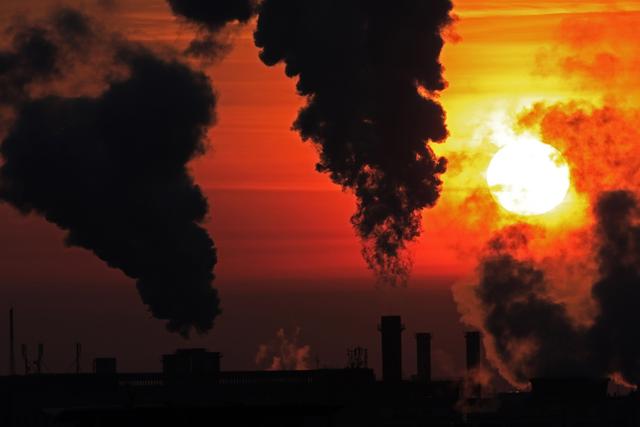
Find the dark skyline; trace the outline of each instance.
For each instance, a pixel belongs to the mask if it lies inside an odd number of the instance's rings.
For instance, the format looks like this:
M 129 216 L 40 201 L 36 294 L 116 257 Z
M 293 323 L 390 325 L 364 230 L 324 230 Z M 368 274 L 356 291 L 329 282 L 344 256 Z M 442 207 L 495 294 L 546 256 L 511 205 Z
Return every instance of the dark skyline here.
M 478 330 L 493 374 L 524 390 L 533 377 L 570 375 L 609 377 L 621 382 L 639 383 L 635 301 L 640 297 L 639 217 L 638 82 L 640 2 L 494 2 L 402 0 L 396 3 L 322 0 L 226 0 L 209 4 L 191 0 L 147 0 L 54 4 L 53 0 L 30 0 L 31 8 L 12 0 L 0 6 L 0 135 L 0 308 L 16 307 L 16 341 L 33 349 L 45 343 L 48 370 L 63 371 L 77 341 L 82 343 L 88 357 L 116 355 L 123 370 L 144 371 L 157 368 L 157 356 L 179 347 L 201 347 L 222 352 L 230 368 L 343 366 L 348 347 L 377 348 L 376 320 L 382 315 L 403 315 L 411 338 L 415 332 L 432 332 L 434 376 L 455 376 L 464 371 L 464 330 Z M 282 339 L 305 363 L 270 361 L 269 350 Z M 413 373 L 416 353 L 402 348 L 404 371 Z M 371 352 L 371 367 L 381 366 L 378 354 Z
M 322 283 L 315 282 L 316 290 L 303 292 L 284 287 L 277 290 L 252 289 L 251 296 L 240 290 L 221 291 L 221 296 L 226 297 L 225 311 L 250 312 L 250 316 L 229 315 L 221 318 L 218 327 L 204 338 L 195 337 L 187 341 L 162 331 L 151 317 L 138 309 L 135 300 L 121 303 L 135 295 L 135 289 L 113 293 L 89 287 L 82 291 L 76 291 L 77 299 L 55 307 L 46 303 L 46 293 L 43 301 L 33 301 L 28 293 L 16 296 L 13 300 L 25 302 L 15 305 L 16 319 L 16 343 L 27 343 L 33 353 L 40 342 L 45 344 L 45 360 L 51 372 L 67 372 L 74 357 L 76 341 L 83 343 L 83 369 L 89 370 L 92 357 L 109 356 L 118 357 L 120 370 L 124 372 L 148 372 L 160 369 L 159 355 L 183 347 L 203 347 L 222 352 L 225 369 L 248 370 L 260 368 L 255 359 L 261 344 L 268 344 L 275 340 L 277 331 L 283 327 L 287 336 L 292 336 L 297 328 L 301 328 L 298 345 L 310 345 L 309 367 L 315 367 L 317 356 L 323 366 L 339 368 L 346 364 L 346 349 L 358 345 L 370 349 L 369 364 L 381 375 L 380 337 L 376 327 L 381 313 L 396 313 L 395 308 L 403 307 L 403 318 L 408 327 L 403 339 L 403 364 L 407 376 L 412 375 L 416 367 L 413 333 L 428 330 L 433 334 L 433 370 L 436 377 L 459 376 L 464 370 L 464 327 L 458 323 L 454 304 L 448 291 L 389 290 L 372 293 L 365 289 L 357 291 L 317 289 Z M 0 358 L 3 374 L 8 366 L 8 353 L 4 351 Z M 424 313 L 424 301 L 437 302 L 437 308 Z M 8 343 L 8 328 L 0 328 L 0 341 Z M 318 301 L 333 307 L 331 315 L 317 305 Z M 71 315 L 85 318 L 85 322 L 77 322 Z M 416 302 L 410 306 L 404 301 L 408 297 Z M 356 316 L 351 309 L 355 306 L 359 308 Z M 288 282 L 292 287 L 298 282 Z

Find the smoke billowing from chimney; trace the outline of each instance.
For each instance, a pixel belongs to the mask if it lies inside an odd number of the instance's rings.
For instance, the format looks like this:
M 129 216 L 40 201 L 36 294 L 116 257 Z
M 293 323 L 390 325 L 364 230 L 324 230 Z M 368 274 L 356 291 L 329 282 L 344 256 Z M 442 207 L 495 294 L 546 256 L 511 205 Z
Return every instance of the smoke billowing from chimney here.
M 191 55 L 208 59 L 214 59 L 227 51 L 229 47 L 228 35 L 225 31 L 228 24 L 237 23 L 244 24 L 252 18 L 256 10 L 256 0 L 215 0 L 211 1 L 193 0 L 167 0 L 172 12 L 177 16 L 182 18 L 195 25 L 199 36 L 191 42 L 186 52 Z
M 216 251 L 212 240 L 202 225 L 208 211 L 207 200 L 188 172 L 186 163 L 205 151 L 206 130 L 215 122 L 214 108 L 216 100 L 207 76 L 176 60 L 161 57 L 143 46 L 100 31 L 86 15 L 70 9 L 60 9 L 46 22 L 13 28 L 11 49 L 0 52 L 0 109 L 12 112 L 12 120 L 2 130 L 0 181 L 0 200 L 8 202 L 24 214 L 37 213 L 67 232 L 65 244 L 89 249 L 110 266 L 137 280 L 137 289 L 155 318 L 166 320 L 168 329 L 186 336 L 193 329 L 202 333 L 210 329 L 219 311 L 217 291 L 212 288 Z M 76 64 L 101 64 L 94 71 L 102 88 L 100 94 L 67 96 L 49 88 L 73 79 Z
M 637 305 L 640 300 L 640 206 L 637 198 L 633 193 L 625 191 L 616 191 L 603 194 L 596 208 L 596 213 L 599 221 L 597 231 L 600 241 L 597 255 L 599 267 L 600 279 L 592 286 L 592 295 L 599 305 L 599 313 L 590 332 L 590 340 L 593 347 L 599 350 L 595 355 L 597 367 L 610 373 L 619 372 L 625 380 L 636 385 L 640 384 L 640 331 L 637 326 L 640 322 L 640 312 Z
M 637 328 L 640 318 L 637 306 L 640 295 L 640 206 L 635 195 L 628 191 L 601 192 L 594 209 L 598 272 L 599 276 L 590 289 L 598 313 L 589 325 L 580 324 L 569 314 L 566 305 L 552 296 L 551 283 L 542 265 L 523 255 L 528 243 L 528 229 L 521 224 L 505 229 L 490 241 L 480 263 L 478 284 L 474 291 L 483 329 L 490 335 L 490 342 L 504 374 L 515 383 L 525 385 L 530 378 L 545 376 L 612 376 L 618 374 L 626 381 L 636 385 L 640 383 L 640 332 Z
M 309 362 L 311 349 L 310 345 L 303 345 L 299 344 L 299 340 L 301 329 L 297 326 L 293 333 L 288 337 L 283 327 L 277 331 L 275 340 L 268 344 L 261 344 L 258 349 L 255 359 L 256 365 L 263 367 L 266 370 L 304 370 L 309 369 Z
M 548 294 L 548 282 L 543 271 L 533 260 L 517 257 L 517 252 L 528 245 L 528 230 L 521 224 L 504 230 L 490 241 L 479 266 L 479 282 L 475 292 L 483 314 L 483 326 L 492 338 L 497 355 L 517 383 L 526 384 L 529 379 L 536 376 L 581 374 L 586 372 L 573 372 L 580 367 L 584 351 L 578 351 L 584 343 L 583 336 L 576 331 L 568 314 L 563 305 L 554 301 Z
M 446 160 L 436 156 L 427 142 L 441 142 L 446 138 L 445 113 L 435 96 L 446 87 L 439 58 L 444 43 L 440 31 L 452 22 L 450 0 L 401 0 L 392 4 L 387 2 L 318 0 L 265 0 L 260 4 L 255 43 L 261 49 L 260 58 L 268 67 L 284 61 L 286 76 L 298 78 L 297 92 L 307 98 L 307 105 L 302 108 L 293 126 L 305 140 L 311 140 L 321 155 L 316 170 L 329 174 L 333 182 L 354 192 L 357 198 L 357 210 L 351 221 L 364 243 L 363 253 L 369 265 L 384 281 L 394 284 L 406 281 L 410 263 L 404 252 L 407 242 L 413 241 L 421 232 L 421 210 L 436 204 L 441 188 L 440 175 L 446 171 Z

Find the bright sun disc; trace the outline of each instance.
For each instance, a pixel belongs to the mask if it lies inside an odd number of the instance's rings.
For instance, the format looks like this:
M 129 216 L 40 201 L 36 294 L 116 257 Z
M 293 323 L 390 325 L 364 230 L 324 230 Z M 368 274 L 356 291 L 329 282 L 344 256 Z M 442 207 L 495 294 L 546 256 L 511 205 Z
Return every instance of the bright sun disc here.
M 570 186 L 570 179 L 569 168 L 561 153 L 553 147 L 529 135 L 523 135 L 502 147 L 493 157 L 487 170 L 486 179 L 492 194 L 502 207 L 511 212 L 522 215 L 537 215 L 551 211 L 563 201 Z

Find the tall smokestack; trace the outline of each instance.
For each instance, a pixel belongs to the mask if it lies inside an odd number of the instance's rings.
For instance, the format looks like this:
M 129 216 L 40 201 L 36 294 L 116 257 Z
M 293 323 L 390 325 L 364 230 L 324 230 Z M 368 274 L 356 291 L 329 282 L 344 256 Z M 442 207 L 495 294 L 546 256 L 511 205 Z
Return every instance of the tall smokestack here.
M 24 371 L 25 375 L 31 374 L 30 373 L 30 365 L 28 357 L 28 350 L 26 344 L 22 344 L 21 348 L 22 356 L 24 364 Z
M 78 375 L 81 371 L 81 343 L 77 342 L 75 346 L 75 371 Z
M 381 332 L 382 344 L 382 373 L 383 381 L 388 382 L 398 382 L 402 380 L 402 363 L 401 340 L 401 334 L 404 329 L 404 325 L 402 325 L 400 316 L 381 316 L 381 323 L 377 329 Z
M 427 382 L 431 381 L 431 333 L 418 333 L 414 336 L 416 337 L 417 377 L 418 381 L 422 381 Z
M 15 346 L 14 323 L 14 309 L 10 307 L 9 316 L 9 352 L 10 352 L 9 356 L 10 364 L 9 369 L 10 375 L 16 375 L 15 356 Z
M 467 372 L 471 371 L 479 366 L 481 361 L 481 336 L 480 332 L 476 331 L 465 332 L 466 346 L 466 360 Z

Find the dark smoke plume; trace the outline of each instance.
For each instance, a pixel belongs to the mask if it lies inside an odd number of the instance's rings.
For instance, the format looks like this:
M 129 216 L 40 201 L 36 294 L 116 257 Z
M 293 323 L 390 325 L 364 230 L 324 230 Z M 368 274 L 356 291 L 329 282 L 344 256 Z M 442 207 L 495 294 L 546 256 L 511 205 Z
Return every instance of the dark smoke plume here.
M 245 23 L 252 18 L 256 10 L 256 0 L 167 0 L 172 12 L 176 15 L 195 25 L 199 32 L 199 37 L 192 41 L 187 49 L 186 53 L 195 56 L 213 59 L 228 50 L 229 44 L 225 37 L 224 30 L 227 25 L 234 22 Z
M 332 181 L 356 193 L 358 208 L 351 220 L 365 245 L 363 252 L 369 265 L 385 282 L 396 283 L 405 281 L 409 266 L 402 255 L 407 242 L 415 239 L 421 232 L 421 209 L 436 204 L 441 188 L 440 174 L 446 170 L 446 160 L 435 156 L 427 141 L 443 141 L 447 136 L 444 111 L 435 96 L 445 88 L 439 56 L 444 43 L 440 31 L 451 22 L 452 3 L 448 0 L 403 0 L 392 2 L 361 0 L 265 0 L 260 4 L 255 43 L 261 49 L 260 58 L 268 67 L 284 61 L 287 77 L 298 77 L 297 91 L 309 101 L 301 110 L 293 126 L 305 140 L 312 140 L 321 157 L 316 170 L 329 174 Z
M 11 36 L 11 49 L 6 51 L 0 51 L 0 103 L 5 106 L 21 102 L 27 95 L 27 85 L 36 82 L 45 82 L 53 78 L 60 73 L 59 57 L 64 44 L 73 40 L 69 35 L 75 31 L 80 30 L 77 36 L 82 38 L 88 35 L 83 32 L 87 29 L 79 29 L 65 26 L 63 22 L 58 22 L 53 33 L 45 28 L 36 26 L 32 27 L 14 28 L 14 32 Z M 58 40 L 53 39 L 64 34 L 68 36 Z M 68 14 L 68 10 L 63 13 Z
M 175 60 L 162 58 L 144 47 L 113 36 L 97 36 L 90 20 L 79 12 L 65 10 L 55 14 L 49 22 L 22 28 L 15 32 L 11 49 L 0 53 L 0 102 L 14 111 L 14 119 L 5 134 L 0 149 L 3 163 L 0 169 L 0 199 L 10 203 L 24 214 L 35 212 L 66 231 L 66 244 L 89 249 L 110 266 L 137 280 L 137 290 L 156 318 L 167 320 L 168 329 L 186 335 L 193 329 L 201 333 L 211 328 L 219 310 L 218 295 L 212 284 L 216 253 L 213 242 L 201 224 L 207 214 L 208 205 L 204 195 L 188 173 L 187 162 L 204 152 L 206 131 L 215 121 L 214 110 L 216 99 L 206 76 Z M 96 96 L 32 95 L 29 86 L 50 80 L 63 81 L 72 71 L 71 62 L 79 60 L 87 49 L 89 54 L 109 52 L 113 73 L 105 73 L 104 91 Z
M 476 295 L 483 309 L 484 327 L 493 339 L 497 355 L 506 366 L 517 382 L 524 383 L 534 376 L 577 375 L 587 373 L 587 368 L 581 365 L 585 357 L 583 333 L 575 328 L 564 306 L 552 300 L 548 293 L 549 284 L 543 270 L 535 265 L 532 260 L 518 258 L 512 254 L 527 245 L 527 231 L 520 226 L 515 226 L 505 230 L 489 242 L 488 249 L 480 264 L 480 281 L 476 291 Z
M 640 384 L 640 313 L 638 306 L 640 298 L 640 207 L 634 194 L 626 191 L 613 191 L 602 195 L 596 208 L 598 220 L 598 236 L 600 240 L 598 259 L 600 278 L 593 286 L 592 295 L 599 304 L 600 311 L 590 335 L 593 347 L 598 350 L 597 357 L 597 367 L 606 372 L 620 372 L 627 381 L 636 385 Z
M 579 326 L 568 314 L 565 306 L 550 296 L 548 283 L 544 270 L 533 261 L 517 255 L 519 249 L 527 245 L 527 232 L 517 226 L 504 230 L 491 241 L 480 265 L 480 281 L 475 291 L 482 313 L 484 328 L 491 336 L 497 356 L 517 382 L 526 383 L 530 378 L 544 376 L 606 376 L 618 373 L 631 384 L 640 385 L 640 311 L 637 306 L 640 301 L 640 207 L 633 193 L 626 191 L 612 191 L 601 194 L 595 207 L 597 247 L 597 259 L 600 276 L 590 290 L 599 311 L 590 327 Z

